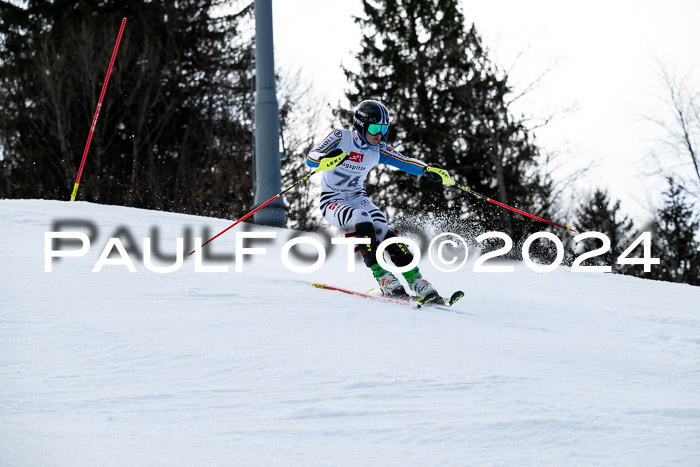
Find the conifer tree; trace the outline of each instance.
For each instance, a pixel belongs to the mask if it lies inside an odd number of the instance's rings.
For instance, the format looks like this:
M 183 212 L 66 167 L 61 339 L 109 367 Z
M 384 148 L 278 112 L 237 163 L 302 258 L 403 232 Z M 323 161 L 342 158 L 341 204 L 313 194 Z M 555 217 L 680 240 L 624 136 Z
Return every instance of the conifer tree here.
M 700 243 L 697 238 L 700 233 L 700 217 L 694 210 L 694 205 L 687 201 L 686 191 L 670 176 L 668 180 L 669 188 L 664 192 L 665 198 L 664 207 L 657 211 L 654 226 L 654 243 L 657 255 L 660 259 L 660 264 L 652 267 L 652 272 L 644 277 L 675 282 L 682 282 L 694 285 L 700 285 Z
M 549 188 L 536 173 L 538 150 L 523 124 L 510 113 L 506 97 L 511 90 L 504 76 L 490 59 L 475 26 L 467 28 L 457 0 L 363 0 L 365 18 L 357 18 L 364 34 L 358 55 L 359 73 L 345 70 L 351 87 L 346 93 L 349 102 L 356 104 L 365 99 L 376 99 L 386 104 L 393 116 L 388 138 L 403 154 L 444 166 L 463 184 L 478 192 L 525 210 L 531 209 L 546 217 L 552 207 L 547 201 Z M 502 210 L 494 209 L 463 193 L 396 171 L 389 175 L 387 171 L 374 171 L 368 179 L 367 190 L 396 213 L 419 212 L 450 212 L 481 225 L 484 230 L 505 230 L 517 241 L 531 229 L 543 229 Z M 340 112 L 343 121 L 350 122 L 350 112 Z
M 611 244 L 610 250 L 603 254 L 583 261 L 582 266 L 595 266 L 600 265 L 611 266 L 613 271 L 623 273 L 630 268 L 616 264 L 617 259 L 621 253 L 625 251 L 630 244 L 636 238 L 632 220 L 627 216 L 621 213 L 619 199 L 613 204 L 607 190 L 597 189 L 577 210 L 576 216 L 578 229 L 583 232 L 599 232 L 607 236 Z M 586 239 L 582 245 L 580 254 L 598 249 L 603 246 L 602 241 L 594 239 Z
M 0 197 L 69 198 L 122 17 L 128 19 L 83 173 L 78 198 L 97 202 L 221 216 L 234 216 L 252 204 L 251 149 L 251 41 L 238 32 L 251 15 L 249 6 L 236 14 L 221 15 L 222 0 L 170 0 L 154 2 L 145 0 L 55 1 L 30 0 L 19 6 L 0 1 L 0 144 L 3 154 L 3 170 L 0 180 Z

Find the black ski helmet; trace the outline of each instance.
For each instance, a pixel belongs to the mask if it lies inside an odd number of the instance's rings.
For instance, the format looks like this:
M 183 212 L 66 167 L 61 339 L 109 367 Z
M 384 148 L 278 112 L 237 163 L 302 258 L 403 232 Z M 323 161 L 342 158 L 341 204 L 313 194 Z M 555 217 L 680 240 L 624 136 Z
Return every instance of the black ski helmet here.
M 381 132 L 385 139 L 387 134 L 390 121 L 389 113 L 386 107 L 378 101 L 372 100 L 366 100 L 359 103 L 355 110 L 353 120 L 353 127 L 358 133 L 364 141 L 368 144 L 365 138 L 365 132 L 375 135 Z

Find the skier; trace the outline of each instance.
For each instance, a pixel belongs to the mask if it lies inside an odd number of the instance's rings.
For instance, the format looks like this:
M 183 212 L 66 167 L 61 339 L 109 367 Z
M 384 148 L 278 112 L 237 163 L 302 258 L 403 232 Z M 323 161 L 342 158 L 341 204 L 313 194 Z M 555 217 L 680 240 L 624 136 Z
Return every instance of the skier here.
M 374 100 L 364 100 L 357 106 L 354 113 L 352 130 L 336 129 L 329 134 L 323 142 L 309 153 L 306 160 L 308 166 L 314 168 L 319 167 L 321 159 L 326 159 L 322 175 L 322 190 L 320 198 L 320 208 L 324 217 L 331 225 L 341 228 L 354 228 L 358 238 L 369 238 L 369 243 L 359 245 L 365 265 L 370 268 L 384 295 L 397 296 L 407 296 L 407 292 L 396 276 L 379 265 L 376 256 L 376 247 L 385 239 L 396 236 L 381 211 L 368 197 L 363 185 L 370 169 L 379 164 L 387 164 L 417 176 L 423 175 L 435 182 L 442 182 L 445 176 L 449 180 L 449 175 L 436 164 L 427 164 L 419 160 L 404 156 L 386 143 L 390 120 L 389 112 L 383 104 Z M 437 294 L 433 286 L 421 276 L 418 266 L 403 274 L 411 290 L 421 298 L 431 294 Z M 396 243 L 386 248 L 393 263 L 399 267 L 407 266 L 413 259 L 413 255 L 404 244 Z

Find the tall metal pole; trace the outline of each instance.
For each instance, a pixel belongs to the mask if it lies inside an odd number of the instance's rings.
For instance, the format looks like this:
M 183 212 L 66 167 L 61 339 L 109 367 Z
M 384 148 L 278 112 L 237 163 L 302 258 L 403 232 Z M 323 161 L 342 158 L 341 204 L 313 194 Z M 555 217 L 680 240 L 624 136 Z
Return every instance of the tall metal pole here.
M 279 147 L 279 112 L 275 86 L 273 29 L 271 0 L 255 0 L 256 79 L 255 122 L 255 204 L 260 205 L 281 191 L 281 167 Z M 253 218 L 256 224 L 278 227 L 286 227 L 286 211 L 281 196 L 273 202 L 256 212 Z

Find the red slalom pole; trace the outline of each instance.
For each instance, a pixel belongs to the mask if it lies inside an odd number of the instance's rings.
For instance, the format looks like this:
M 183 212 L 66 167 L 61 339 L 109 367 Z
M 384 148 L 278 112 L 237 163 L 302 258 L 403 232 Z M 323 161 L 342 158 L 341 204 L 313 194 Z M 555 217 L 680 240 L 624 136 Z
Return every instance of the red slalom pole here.
M 87 141 L 84 150 L 81 163 L 75 182 L 72 194 L 71 195 L 71 201 L 75 201 L 80 180 L 89 148 L 101 107 L 116 56 L 117 52 L 127 19 L 128 18 L 123 18 L 117 39 L 105 79 L 94 116 Z

